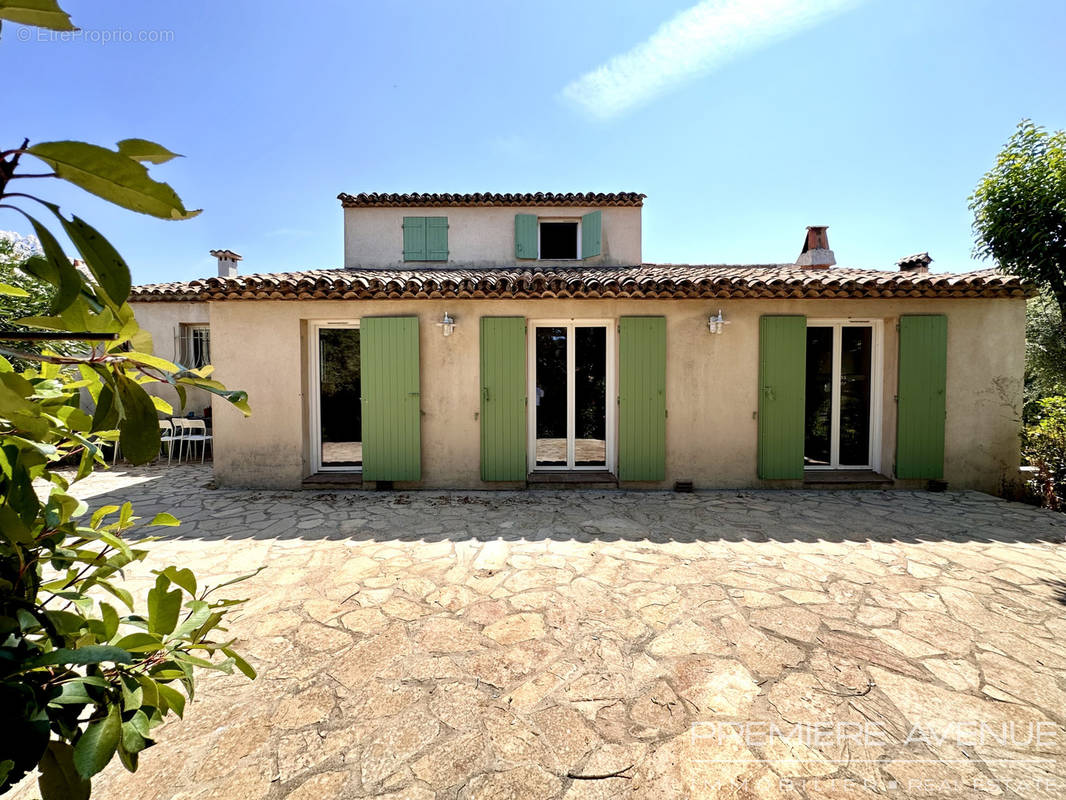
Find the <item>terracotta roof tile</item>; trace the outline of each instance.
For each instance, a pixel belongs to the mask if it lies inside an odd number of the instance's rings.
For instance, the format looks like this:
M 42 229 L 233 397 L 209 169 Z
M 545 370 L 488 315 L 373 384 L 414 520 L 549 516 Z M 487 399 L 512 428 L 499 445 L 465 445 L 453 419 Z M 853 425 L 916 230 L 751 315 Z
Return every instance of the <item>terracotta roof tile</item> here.
M 408 194 L 388 193 L 363 193 L 356 195 L 342 193 L 337 196 L 343 207 L 406 207 L 505 206 L 642 206 L 646 195 L 633 192 L 601 193 L 537 193 L 412 193 Z
M 966 273 L 923 273 L 841 268 L 819 270 L 788 265 L 672 265 L 646 264 L 637 266 L 454 268 L 406 270 L 382 269 L 319 269 L 296 272 L 245 275 L 232 278 L 214 277 L 190 281 L 136 286 L 131 301 L 195 301 L 248 300 L 517 298 L 522 299 L 577 298 L 626 298 L 649 299 L 674 298 L 914 298 L 1029 297 L 1031 289 L 1018 278 L 989 270 Z

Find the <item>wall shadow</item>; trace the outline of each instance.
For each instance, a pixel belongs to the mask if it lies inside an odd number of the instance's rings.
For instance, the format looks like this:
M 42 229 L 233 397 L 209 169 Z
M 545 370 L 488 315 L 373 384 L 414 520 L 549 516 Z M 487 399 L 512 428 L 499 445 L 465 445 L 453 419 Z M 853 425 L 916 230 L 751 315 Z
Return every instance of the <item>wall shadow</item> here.
M 181 527 L 150 529 L 162 538 L 215 540 L 280 539 L 377 541 L 514 540 L 666 542 L 919 543 L 923 542 L 1056 543 L 1066 542 L 1066 516 L 974 492 L 742 490 L 699 491 L 694 493 L 606 491 L 445 491 L 389 492 L 210 488 L 210 468 L 186 466 L 130 469 L 115 477 L 132 483 L 86 496 L 91 508 L 129 500 L 144 520 L 163 510 L 183 520 Z

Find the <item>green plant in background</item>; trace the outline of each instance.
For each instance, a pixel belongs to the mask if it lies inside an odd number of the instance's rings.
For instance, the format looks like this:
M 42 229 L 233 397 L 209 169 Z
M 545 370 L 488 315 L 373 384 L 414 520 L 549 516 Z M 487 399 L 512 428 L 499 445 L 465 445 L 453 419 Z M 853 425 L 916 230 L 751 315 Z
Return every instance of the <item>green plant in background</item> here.
M 17 320 L 29 317 L 47 315 L 54 296 L 54 288 L 49 284 L 33 277 L 22 270 L 22 266 L 30 257 L 41 255 L 39 243 L 32 237 L 24 237 L 12 232 L 0 231 L 0 287 L 6 288 L 7 292 L 0 295 L 0 345 L 15 346 L 13 342 L 4 339 L 4 331 L 29 331 L 28 327 L 17 324 Z M 64 355 L 83 354 L 86 349 L 83 343 L 55 341 L 49 344 L 51 350 Z M 37 353 L 41 352 L 41 346 L 35 342 L 21 342 L 20 346 Z M 31 363 L 16 359 L 11 359 L 18 369 L 27 368 Z
M 1027 460 L 1037 471 L 1033 489 L 1041 498 L 1044 505 L 1054 510 L 1066 510 L 1064 503 L 1066 488 L 1066 396 L 1045 397 L 1039 401 L 1036 421 L 1025 429 L 1023 449 Z
M 1039 413 L 1039 401 L 1046 397 L 1066 394 L 1066 336 L 1063 332 L 1062 314 L 1057 303 L 1049 293 L 1044 292 L 1028 301 L 1026 324 L 1025 389 L 1024 419 L 1027 424 L 1033 422 Z
M 1058 305 L 1061 317 L 1066 319 L 1066 131 L 1051 132 L 1024 119 L 998 156 L 996 164 L 982 179 L 971 198 L 970 208 L 974 212 L 975 254 L 978 258 L 991 259 L 1005 272 L 1018 275 L 1046 290 Z
M 203 586 L 189 569 L 173 565 L 154 570 L 155 584 L 142 605 L 122 584 L 123 570 L 148 556 L 146 528 L 179 524 L 169 513 L 142 523 L 128 503 L 91 508 L 70 493 L 71 486 L 104 464 L 103 446 L 117 441 L 131 463 L 149 463 L 160 451 L 158 413 L 172 414 L 169 404 L 145 392 L 145 384 L 162 381 L 174 387 L 182 401 L 188 385 L 208 390 L 248 414 L 247 396 L 210 379 L 210 367 L 189 371 L 152 354 L 151 338 L 141 330 L 127 301 L 131 285 L 130 269 L 114 247 L 93 227 L 28 189 L 52 178 L 63 179 L 124 208 L 175 221 L 193 216 L 170 186 L 150 178 L 145 163 L 162 164 L 176 155 L 147 140 L 129 139 L 110 149 L 78 141 L 28 142 L 0 152 L 0 212 L 26 219 L 40 244 L 40 253 L 6 254 L 15 267 L 0 285 L 4 312 L 30 316 L 8 322 L 83 344 L 70 348 L 0 344 L 0 627 L 0 794 L 36 767 L 43 800 L 78 800 L 90 796 L 91 781 L 117 754 L 127 769 L 136 770 L 139 753 L 153 743 L 153 730 L 172 713 L 180 716 L 194 693 L 198 667 L 255 674 L 225 636 L 225 615 L 238 601 L 214 598 L 218 586 Z M 63 30 L 72 28 L 69 18 L 52 0 L 0 0 L 0 19 Z M 75 267 L 55 233 L 65 235 L 84 261 L 84 270 Z M 82 391 L 94 400 L 92 414 L 80 409 Z M 22 165 L 35 160 L 45 166 L 27 172 Z

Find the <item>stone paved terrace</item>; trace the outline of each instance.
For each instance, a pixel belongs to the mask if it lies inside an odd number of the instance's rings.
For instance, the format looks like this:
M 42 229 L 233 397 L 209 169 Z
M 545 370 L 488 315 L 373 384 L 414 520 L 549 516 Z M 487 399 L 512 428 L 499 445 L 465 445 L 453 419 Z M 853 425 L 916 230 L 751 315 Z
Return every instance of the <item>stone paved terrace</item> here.
M 251 599 L 232 628 L 261 674 L 254 684 L 236 675 L 209 678 L 183 720 L 165 726 L 160 747 L 143 753 L 139 773 L 129 776 L 116 761 L 96 782 L 96 797 L 316 800 L 320 798 L 602 800 L 609 798 L 806 798 L 1060 798 L 1066 795 L 1066 517 L 972 493 L 837 492 L 563 493 L 393 493 L 208 490 L 209 472 L 184 466 L 115 471 L 81 484 L 83 496 L 131 498 L 142 514 L 169 509 L 185 522 L 153 550 L 154 566 L 175 562 L 217 579 L 268 564 L 269 569 L 234 591 Z

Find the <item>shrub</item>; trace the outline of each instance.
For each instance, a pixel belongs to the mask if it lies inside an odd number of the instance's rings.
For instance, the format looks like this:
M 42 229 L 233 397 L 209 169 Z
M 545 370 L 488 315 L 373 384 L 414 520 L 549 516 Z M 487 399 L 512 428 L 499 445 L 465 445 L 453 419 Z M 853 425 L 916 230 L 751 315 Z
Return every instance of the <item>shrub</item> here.
M 1036 421 L 1025 429 L 1023 451 L 1027 461 L 1038 471 L 1032 487 L 1041 497 L 1045 506 L 1055 510 L 1064 510 L 1064 494 L 1066 490 L 1066 396 L 1054 396 L 1041 399 L 1037 403 L 1038 408 Z

